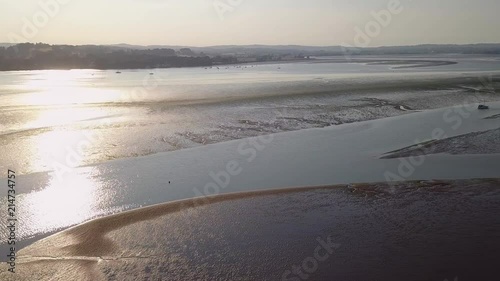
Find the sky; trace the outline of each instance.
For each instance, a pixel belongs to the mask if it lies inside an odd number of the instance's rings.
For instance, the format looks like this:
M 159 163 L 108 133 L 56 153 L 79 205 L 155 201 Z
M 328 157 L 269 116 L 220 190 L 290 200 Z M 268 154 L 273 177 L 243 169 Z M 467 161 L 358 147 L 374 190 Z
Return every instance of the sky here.
M 434 44 L 500 43 L 500 18 L 497 14 L 500 9 L 500 1 L 496 0 L 280 0 L 14 0 L 0 0 L 0 42 L 10 43 L 27 42 L 41 42 L 53 44 L 112 44 L 125 43 L 139 45 L 172 45 L 195 46 L 263 44 L 272 45 L 303 45 L 320 46 L 343 45 L 366 47 L 397 45 Z

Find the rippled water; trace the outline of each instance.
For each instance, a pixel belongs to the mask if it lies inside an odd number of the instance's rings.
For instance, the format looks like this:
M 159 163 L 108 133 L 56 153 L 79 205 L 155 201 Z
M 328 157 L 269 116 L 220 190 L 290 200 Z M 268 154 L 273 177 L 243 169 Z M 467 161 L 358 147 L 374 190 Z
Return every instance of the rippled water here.
M 113 71 L 83 70 L 59 71 L 25 71 L 0 73 L 0 141 L 0 169 L 15 169 L 21 174 L 54 170 L 54 162 L 69 162 L 73 166 L 87 165 L 113 159 L 143 155 L 270 133 L 339 124 L 396 115 L 412 106 L 422 109 L 452 104 L 448 96 L 459 97 L 461 80 L 445 80 L 466 76 L 481 76 L 480 71 L 500 70 L 500 62 L 494 58 L 443 58 L 458 61 L 458 64 L 438 67 L 395 69 L 390 65 L 373 65 L 362 63 L 296 63 L 226 66 L 203 68 L 141 70 L 122 71 L 121 75 Z M 440 90 L 441 99 L 423 103 L 414 99 L 409 104 L 404 101 L 418 90 L 419 97 L 435 96 L 435 89 Z M 427 91 L 419 89 L 428 81 L 437 78 L 444 79 L 445 83 Z M 471 79 L 472 83 L 480 84 L 479 80 Z
M 359 63 L 293 63 L 232 66 L 228 67 L 124 71 L 120 74 L 110 71 L 87 70 L 10 72 L 0 72 L 0 170 L 12 169 L 21 175 L 17 188 L 22 226 L 18 234 L 26 244 L 29 238 L 39 239 L 43 236 L 89 219 L 141 206 L 196 196 L 191 187 L 202 186 L 212 179 L 207 174 L 224 160 L 244 158 L 236 149 L 227 150 L 229 146 L 205 151 L 208 158 L 198 159 L 200 154 L 193 150 L 187 160 L 185 154 L 171 155 L 172 159 L 134 159 L 96 168 L 90 167 L 66 174 L 63 181 L 53 174 L 37 173 L 44 171 L 64 172 L 70 168 L 99 163 L 107 160 L 140 156 L 273 133 L 334 125 L 410 113 L 414 111 L 458 104 L 471 95 L 484 100 L 499 100 L 498 95 L 470 90 L 483 87 L 482 81 L 490 81 L 493 88 L 500 86 L 496 79 L 489 79 L 489 74 L 500 69 L 500 61 L 484 58 L 460 59 L 458 64 L 431 68 L 394 69 L 389 65 L 370 65 Z M 324 157 L 323 168 L 317 169 L 309 165 L 306 179 L 299 173 L 288 179 L 285 174 L 275 179 L 268 171 L 259 170 L 269 164 L 264 162 L 247 169 L 248 174 L 233 182 L 231 191 L 242 191 L 254 188 L 278 187 L 339 182 L 339 175 L 331 174 L 330 167 L 334 161 L 339 169 L 349 169 L 342 173 L 342 181 L 354 179 L 344 155 L 337 158 L 322 154 L 332 147 L 327 146 L 316 158 Z M 367 162 L 365 175 L 357 175 L 356 180 L 380 180 L 381 174 L 372 178 L 374 166 Z M 475 176 L 490 175 L 492 171 L 478 171 L 460 166 Z M 292 156 L 285 161 L 294 171 L 296 162 Z M 375 160 L 365 146 L 361 156 Z M 0 193 L 0 207 L 5 207 L 6 197 Z M 438 159 L 429 167 L 440 166 L 442 161 Z M 283 155 L 288 154 L 286 146 L 279 149 Z M 462 159 L 459 165 L 476 162 Z M 304 144 L 293 151 L 298 152 L 309 145 Z M 393 150 L 403 146 L 395 141 Z M 459 163 L 452 159 L 445 159 L 446 163 Z M 359 166 L 358 157 L 350 162 Z M 3 226 L 5 215 L 3 211 L 0 217 Z M 263 179 L 255 177 L 268 173 Z M 285 136 L 281 144 L 288 143 Z

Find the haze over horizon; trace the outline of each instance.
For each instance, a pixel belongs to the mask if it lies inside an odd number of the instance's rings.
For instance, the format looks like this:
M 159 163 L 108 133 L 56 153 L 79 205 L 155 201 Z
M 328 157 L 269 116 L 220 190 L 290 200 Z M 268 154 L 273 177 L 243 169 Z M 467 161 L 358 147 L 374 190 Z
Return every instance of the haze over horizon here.
M 387 9 L 392 0 L 356 1 L 344 0 L 316 0 L 312 1 L 288 0 L 267 1 L 263 0 L 192 0 L 188 1 L 172 0 L 111 0 L 105 1 L 89 0 L 85 1 L 65 0 L 16 1 L 0 0 L 2 6 L 7 13 L 0 19 L 0 26 L 4 27 L 0 33 L 0 42 L 42 42 L 52 44 L 96 44 L 100 45 L 126 43 L 136 45 L 170 45 L 191 46 L 244 45 L 260 44 L 267 45 L 296 45 L 319 46 L 356 45 L 357 28 L 364 30 L 371 21 L 375 21 L 374 14 Z M 473 2 L 462 0 L 423 1 L 400 0 L 399 13 L 392 14 L 386 24 L 381 24 L 376 36 L 370 36 L 366 47 L 429 44 L 453 44 L 500 43 L 500 18 L 495 14 L 500 8 L 500 2 L 481 0 Z M 35 32 L 24 33 L 27 23 L 33 24 L 38 21 Z M 44 13 L 50 17 L 44 19 Z

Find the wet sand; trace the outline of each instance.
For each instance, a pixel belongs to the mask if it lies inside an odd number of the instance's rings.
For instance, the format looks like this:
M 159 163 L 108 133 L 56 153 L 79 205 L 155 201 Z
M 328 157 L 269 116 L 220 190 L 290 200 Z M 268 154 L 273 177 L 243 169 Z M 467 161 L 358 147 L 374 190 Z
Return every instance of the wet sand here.
M 418 181 L 393 184 L 357 184 L 229 194 L 201 199 L 193 199 L 152 206 L 91 221 L 42 240 L 19 252 L 17 271 L 15 275 L 5 273 L 5 265 L 1 266 L 0 280 L 278 280 L 302 280 L 306 275 L 308 280 L 450 280 L 496 280 L 497 258 L 500 252 L 500 179 L 481 180 L 439 181 Z M 323 248 L 320 256 L 315 255 L 319 246 Z
M 478 111 L 477 105 L 418 112 L 397 117 L 364 122 L 275 134 L 266 139 L 259 138 L 239 140 L 145 157 L 112 161 L 99 165 L 75 169 L 74 173 L 65 175 L 64 181 L 58 181 L 56 175 L 43 173 L 18 177 L 20 183 L 17 193 L 17 208 L 24 211 L 19 220 L 18 240 L 21 248 L 52 234 L 92 219 L 146 206 L 191 198 L 197 196 L 284 188 L 295 186 L 318 186 L 367 182 L 444 179 L 496 178 L 500 176 L 498 166 L 500 154 L 460 155 L 428 155 L 423 163 L 419 162 L 413 166 L 408 167 L 408 159 L 380 159 L 382 154 L 431 138 L 435 129 L 441 129 L 450 137 L 458 136 L 477 131 L 487 131 L 496 129 L 500 126 L 497 119 L 485 119 L 499 113 L 500 103 L 490 103 L 491 111 Z M 218 183 L 212 174 L 218 174 L 227 170 L 227 164 L 235 161 L 242 170 L 240 174 L 233 176 L 225 183 Z M 459 110 L 470 113 L 469 118 L 463 119 L 461 127 L 455 128 L 455 122 L 449 123 L 443 116 L 450 111 Z M 249 148 L 255 148 L 255 155 L 246 153 Z M 0 251 L 5 251 L 7 244 L 0 244 Z M 1 228 L 0 234 L 7 235 L 6 228 Z M 259 151 L 252 143 L 260 144 Z M 458 112 L 454 112 L 454 117 L 460 116 Z
M 441 139 L 436 139 L 428 141 L 393 151 L 386 154 L 380 159 L 390 159 L 415 156 L 420 156 L 443 153 L 446 154 L 458 155 L 485 154 L 500 154 L 500 128 L 497 129 L 475 132 L 465 134 L 453 137 Z
M 399 70 L 392 73 L 370 73 L 360 77 L 351 77 L 345 73 L 337 77 L 324 73 L 310 74 L 296 81 L 284 81 L 250 82 L 230 84 L 213 84 L 208 80 L 206 85 L 170 85 L 170 77 L 166 74 L 160 85 L 144 99 L 135 100 L 125 97 L 132 89 L 122 89 L 112 82 L 116 75 L 107 78 L 111 84 L 103 88 L 112 92 L 82 94 L 82 99 L 94 95 L 96 100 L 87 104 L 69 104 L 62 107 L 27 105 L 4 98 L 5 105 L 1 106 L 0 119 L 5 120 L 5 126 L 0 129 L 0 154 L 5 155 L 0 161 L 0 167 L 6 169 L 15 166 L 21 175 L 53 170 L 51 159 L 65 161 L 60 149 L 50 149 L 51 145 L 38 145 L 47 142 L 57 147 L 76 146 L 73 142 L 93 136 L 94 141 L 82 154 L 80 166 L 92 165 L 109 161 L 185 149 L 234 140 L 276 133 L 331 126 L 404 115 L 419 111 L 446 107 L 474 102 L 499 101 L 500 76 L 495 74 L 490 77 L 485 73 L 409 73 Z M 115 92 L 125 96 L 120 99 L 101 100 Z M 29 93 L 22 99 L 31 100 L 41 99 L 34 93 Z M 92 90 L 99 92 L 104 90 L 98 87 Z M 429 67 L 429 71 L 441 67 Z M 134 130 L 137 134 L 130 134 L 130 130 Z M 65 117 L 74 116 L 74 120 Z

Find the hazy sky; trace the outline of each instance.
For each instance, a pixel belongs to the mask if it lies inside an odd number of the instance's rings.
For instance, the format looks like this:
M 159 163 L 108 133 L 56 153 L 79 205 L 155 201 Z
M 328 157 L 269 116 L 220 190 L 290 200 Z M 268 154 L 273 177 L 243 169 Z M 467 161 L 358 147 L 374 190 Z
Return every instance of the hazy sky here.
M 15 39 L 32 42 L 44 42 L 56 44 L 104 44 L 125 43 L 145 45 L 157 44 L 202 46 L 228 44 L 252 44 L 355 45 L 356 27 L 363 30 L 373 18 L 372 13 L 386 9 L 389 2 L 398 0 L 14 0 L 0 0 L 2 15 L 0 19 L 0 42 L 10 42 Z M 377 35 L 369 37 L 369 46 L 418 44 L 425 43 L 461 43 L 500 42 L 500 0 L 400 0 L 402 12 L 393 16 L 387 27 L 381 27 Z M 38 3 L 61 3 L 56 6 L 48 4 L 50 15 Z M 32 23 L 38 30 L 27 28 Z

